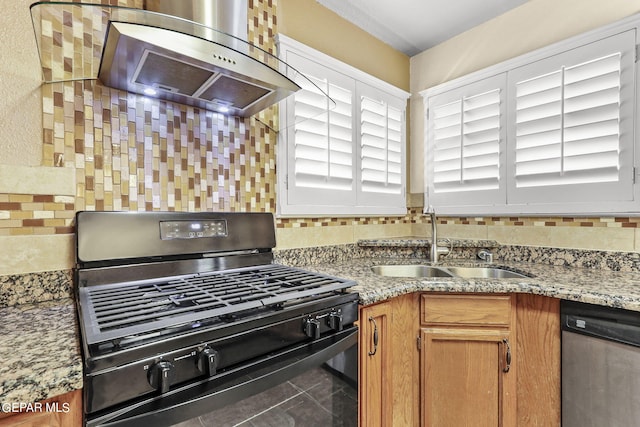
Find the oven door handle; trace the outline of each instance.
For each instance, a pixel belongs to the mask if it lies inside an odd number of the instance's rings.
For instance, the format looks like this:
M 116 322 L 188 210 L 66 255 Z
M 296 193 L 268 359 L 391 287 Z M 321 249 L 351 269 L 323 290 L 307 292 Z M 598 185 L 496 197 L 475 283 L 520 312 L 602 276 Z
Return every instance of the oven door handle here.
M 86 420 L 86 427 L 138 427 L 144 425 L 163 426 L 179 423 L 223 407 L 273 387 L 324 363 L 339 354 L 357 344 L 358 336 L 357 327 L 353 326 L 333 335 L 302 344 L 282 352 L 264 357 L 247 365 L 227 370 L 205 380 L 183 386 L 164 394 L 145 399 L 121 409 Z

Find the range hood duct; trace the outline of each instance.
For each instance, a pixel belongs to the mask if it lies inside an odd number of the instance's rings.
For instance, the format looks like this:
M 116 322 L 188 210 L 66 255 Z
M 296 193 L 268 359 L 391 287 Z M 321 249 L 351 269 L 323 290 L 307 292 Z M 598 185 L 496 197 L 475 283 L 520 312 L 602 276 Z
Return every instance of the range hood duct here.
M 214 29 L 220 32 L 228 34 L 242 40 L 248 40 L 248 0 L 144 0 L 143 8 L 150 11 L 181 18 L 202 24 L 206 27 Z
M 247 0 L 145 0 L 143 9 L 84 3 L 60 2 L 38 2 L 31 5 L 32 18 L 41 56 L 47 15 L 55 16 L 60 14 L 60 9 L 95 8 L 108 22 L 97 77 L 105 86 L 185 104 L 240 117 L 249 117 L 287 97 L 301 88 L 294 80 L 308 80 L 274 56 L 247 42 L 248 13 Z

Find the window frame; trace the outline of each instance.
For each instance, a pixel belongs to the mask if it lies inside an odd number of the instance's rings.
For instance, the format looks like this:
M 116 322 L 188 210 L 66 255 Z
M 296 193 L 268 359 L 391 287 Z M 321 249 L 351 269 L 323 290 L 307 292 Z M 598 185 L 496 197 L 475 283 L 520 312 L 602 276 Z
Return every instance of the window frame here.
M 278 140 L 276 163 L 277 185 L 276 217 L 287 217 L 332 216 L 337 217 L 406 215 L 406 189 L 407 173 L 406 168 L 407 136 L 406 110 L 409 93 L 284 35 L 277 34 L 279 57 L 297 71 L 303 74 L 310 74 L 302 67 L 295 66 L 305 62 L 313 63 L 312 67 L 321 67 L 338 76 L 353 81 L 352 149 L 353 163 L 353 187 L 351 192 L 338 195 L 332 192 L 309 188 L 295 187 L 294 160 L 295 142 L 294 95 L 281 102 L 279 108 L 280 130 Z M 390 198 L 388 194 L 363 192 L 360 183 L 362 178 L 360 132 L 360 94 L 368 94 L 378 97 L 394 107 L 402 109 L 402 160 L 401 171 L 402 181 L 400 194 Z
M 640 93 L 640 88 L 637 64 L 637 54 L 640 37 L 640 15 L 636 15 L 615 23 L 565 40 L 489 67 L 420 92 L 423 98 L 425 109 L 424 149 L 425 153 L 425 209 L 432 204 L 441 214 L 468 215 L 502 215 L 506 214 L 549 215 L 595 215 L 621 213 L 627 214 L 640 211 L 640 186 L 636 177 L 639 154 L 637 133 L 638 117 L 637 103 Z M 621 110 L 620 134 L 625 133 L 625 138 L 631 138 L 626 142 L 620 142 L 622 150 L 627 150 L 626 155 L 631 161 L 631 166 L 620 172 L 620 185 L 632 183 L 625 196 L 614 200 L 590 200 L 588 191 L 583 191 L 583 200 L 566 201 L 561 195 L 550 197 L 547 202 L 540 200 L 529 200 L 525 197 L 514 199 L 515 161 L 514 147 L 515 123 L 514 82 L 510 74 L 515 74 L 516 70 L 535 66 L 554 57 L 562 57 L 590 45 L 631 30 L 634 38 L 633 50 L 630 46 L 621 47 L 624 55 L 631 55 L 631 82 L 633 89 L 626 87 L 625 101 L 626 115 Z M 458 200 L 451 200 L 446 203 L 438 203 L 437 198 L 432 198 L 431 166 L 428 162 L 428 154 L 431 143 L 429 132 L 430 124 L 430 99 L 465 86 L 476 84 L 501 73 L 507 75 L 507 102 L 505 106 L 507 133 L 504 158 L 507 169 L 505 198 L 497 203 L 471 204 Z M 538 187 L 537 194 L 552 191 L 552 186 Z M 593 53 L 590 58 L 596 59 L 599 54 Z M 580 184 L 574 184 L 577 192 Z

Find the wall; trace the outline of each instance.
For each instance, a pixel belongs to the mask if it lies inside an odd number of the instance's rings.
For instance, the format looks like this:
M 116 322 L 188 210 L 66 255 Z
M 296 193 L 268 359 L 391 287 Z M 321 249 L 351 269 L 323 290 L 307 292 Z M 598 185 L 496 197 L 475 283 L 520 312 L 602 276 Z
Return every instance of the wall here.
M 37 57 L 37 50 L 29 13 L 30 0 L 15 0 L 3 3 L 3 11 L 0 17 L 0 37 L 4 51 L 3 58 L 0 64 L 0 164 L 29 165 L 39 165 L 42 154 L 41 143 L 42 139 L 41 116 L 41 100 L 40 91 L 41 71 Z
M 525 4 L 411 58 L 411 109 L 412 113 L 410 159 L 410 193 L 417 194 L 424 192 L 423 144 L 424 114 L 422 99 L 417 92 L 556 42 L 640 12 L 640 0 L 613 0 L 604 2 L 599 0 L 530 0 Z M 634 218 L 443 218 L 441 236 L 472 236 L 495 239 L 502 243 L 596 249 L 632 251 L 640 250 L 639 220 Z M 425 231 L 417 228 L 416 233 Z
M 314 0 L 278 0 L 278 31 L 296 40 L 379 78 L 406 91 L 410 89 L 409 70 L 409 57 L 375 38 L 328 9 L 320 5 Z

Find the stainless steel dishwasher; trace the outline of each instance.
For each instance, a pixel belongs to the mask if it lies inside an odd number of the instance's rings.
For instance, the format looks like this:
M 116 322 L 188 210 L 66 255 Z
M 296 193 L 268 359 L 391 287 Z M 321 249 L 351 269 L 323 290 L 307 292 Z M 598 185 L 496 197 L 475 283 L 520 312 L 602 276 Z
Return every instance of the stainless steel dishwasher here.
M 640 312 L 631 311 L 575 302 L 562 301 L 561 306 L 562 330 L 562 427 L 627 427 L 640 425 Z

